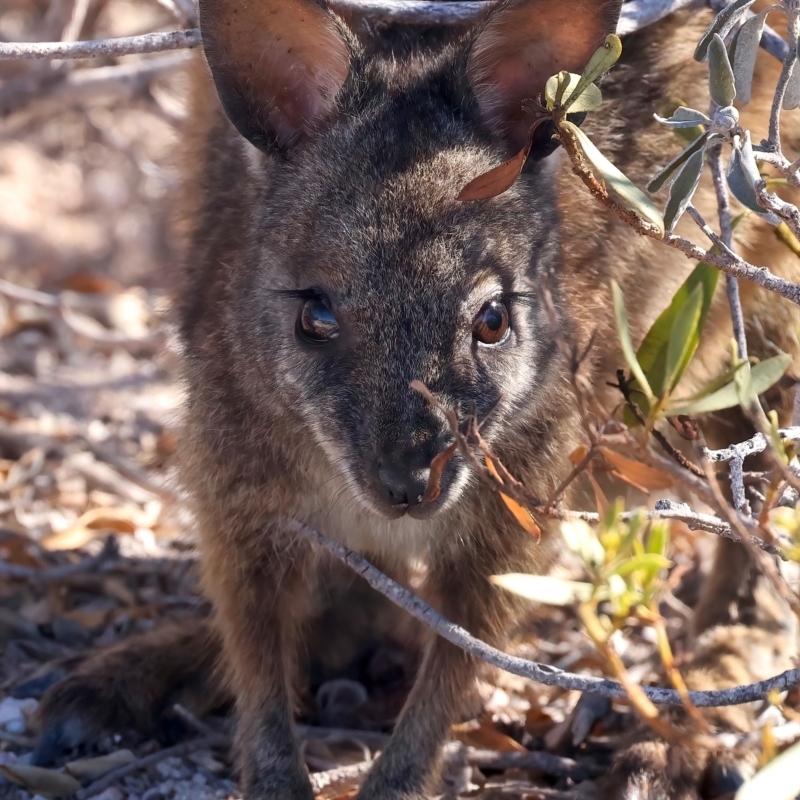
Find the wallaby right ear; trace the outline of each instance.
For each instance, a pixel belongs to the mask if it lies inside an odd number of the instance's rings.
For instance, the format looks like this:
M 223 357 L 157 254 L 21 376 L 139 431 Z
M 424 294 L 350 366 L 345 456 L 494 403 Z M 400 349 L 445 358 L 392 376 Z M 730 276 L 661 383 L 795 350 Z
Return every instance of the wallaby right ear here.
M 320 0 L 199 0 L 199 17 L 205 53 L 222 104 L 231 121 L 243 136 L 262 149 L 276 145 L 283 149 L 321 125 L 333 113 L 336 97 L 350 72 L 350 49 L 334 18 Z
M 543 91 L 548 78 L 562 70 L 580 73 L 596 49 L 602 45 L 606 35 L 615 31 L 622 0 L 502 0 L 486 17 L 473 34 L 468 58 L 467 73 L 484 120 L 507 138 L 514 154 L 521 149 L 526 140 L 531 121 L 522 108 L 523 100 L 533 99 Z

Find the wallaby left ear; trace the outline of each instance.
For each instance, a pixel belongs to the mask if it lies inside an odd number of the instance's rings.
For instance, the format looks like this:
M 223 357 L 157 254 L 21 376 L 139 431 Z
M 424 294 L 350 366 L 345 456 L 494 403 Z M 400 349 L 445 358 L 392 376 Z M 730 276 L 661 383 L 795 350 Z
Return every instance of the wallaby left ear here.
M 474 34 L 468 57 L 467 74 L 485 121 L 508 138 L 511 152 L 517 152 L 524 145 L 530 125 L 530 117 L 524 118 L 521 101 L 540 95 L 548 78 L 562 70 L 580 73 L 596 49 L 601 46 L 606 35 L 615 31 L 620 12 L 622 0 L 509 0 L 490 13 Z

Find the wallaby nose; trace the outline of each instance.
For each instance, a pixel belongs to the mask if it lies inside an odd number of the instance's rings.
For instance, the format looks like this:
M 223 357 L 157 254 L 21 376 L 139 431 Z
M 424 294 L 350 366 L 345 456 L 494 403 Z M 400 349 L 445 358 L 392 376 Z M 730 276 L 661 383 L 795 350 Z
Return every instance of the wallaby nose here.
M 378 459 L 377 464 L 378 485 L 382 495 L 390 504 L 398 506 L 413 506 L 421 503 L 427 484 L 430 471 L 427 462 L 415 463 L 416 459 L 412 459 L 394 456 L 387 456 Z

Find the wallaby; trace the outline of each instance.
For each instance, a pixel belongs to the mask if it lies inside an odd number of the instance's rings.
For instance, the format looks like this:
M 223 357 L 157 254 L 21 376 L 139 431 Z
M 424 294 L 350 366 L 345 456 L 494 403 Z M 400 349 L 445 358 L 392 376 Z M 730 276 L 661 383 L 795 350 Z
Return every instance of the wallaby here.
M 548 77 L 564 69 L 578 73 L 617 22 L 622 0 L 503 0 L 462 36 L 434 51 L 403 58 L 380 57 L 320 0 L 200 0 L 200 20 L 209 71 L 195 70 L 191 120 L 183 144 L 190 232 L 183 287 L 178 296 L 188 389 L 181 459 L 201 538 L 203 586 L 214 607 L 212 641 L 221 641 L 223 672 L 236 701 L 238 758 L 245 799 L 312 800 L 311 787 L 292 732 L 291 685 L 300 632 L 309 613 L 308 584 L 317 559 L 306 541 L 286 531 L 286 519 L 301 520 L 376 561 L 388 573 L 402 578 L 409 557 L 425 559 L 424 596 L 449 618 L 490 643 L 501 647 L 519 605 L 487 580 L 494 573 L 546 570 L 555 555 L 558 532 L 548 522 L 538 545 L 457 454 L 445 468 L 437 500 L 423 502 L 431 460 L 452 441 L 447 422 L 409 383 L 420 379 L 445 407 L 477 413 L 485 437 L 512 474 L 539 496 L 547 497 L 571 469 L 570 458 L 582 431 L 558 337 L 567 337 L 580 350 L 593 343 L 582 368 L 609 409 L 620 401 L 606 385 L 621 365 L 608 286 L 616 278 L 626 295 L 634 338 L 639 340 L 694 265 L 682 255 L 635 234 L 589 196 L 548 137 L 534 143 L 523 173 L 511 189 L 490 200 L 457 202 L 462 186 L 521 150 L 530 126 L 521 102 L 540 94 Z M 677 151 L 679 140 L 652 118 L 672 99 L 701 109 L 708 105 L 704 65 L 694 63 L 690 53 L 712 15 L 693 9 L 625 38 L 623 59 L 603 83 L 604 105 L 583 124 L 600 148 L 640 186 Z M 430 790 L 441 748 L 479 669 L 475 658 L 431 635 L 414 687 L 389 742 L 360 791 L 362 800 L 421 798 Z M 772 343 L 797 356 L 798 308 L 746 284 L 741 289 L 754 353 L 767 353 Z M 738 229 L 744 256 L 796 281 L 800 265 L 766 225 L 748 220 Z M 689 383 L 719 374 L 732 333 L 723 290 L 719 292 Z M 63 739 L 71 716 L 92 714 L 75 701 L 91 678 L 91 664 L 46 697 L 42 707 L 46 735 Z M 763 132 L 778 67 L 761 61 L 751 104 L 742 111 L 743 124 Z M 711 222 L 716 208 L 711 187 L 704 184 L 694 201 Z M 697 798 L 709 760 L 698 757 L 686 795 Z M 554 331 L 539 293 L 548 288 L 559 320 Z M 637 779 L 621 777 L 614 792 L 633 798 Z M 657 767 L 663 797 L 674 796 L 664 768 Z M 709 611 L 707 627 L 732 621 Z M 712 606 L 729 601 L 719 593 L 705 599 Z M 649 767 L 629 758 L 640 774 Z

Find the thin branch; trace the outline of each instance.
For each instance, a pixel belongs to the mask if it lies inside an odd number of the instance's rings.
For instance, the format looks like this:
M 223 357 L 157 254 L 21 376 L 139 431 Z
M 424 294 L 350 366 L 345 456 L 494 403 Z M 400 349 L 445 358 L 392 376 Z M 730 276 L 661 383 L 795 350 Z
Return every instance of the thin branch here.
M 0 43 L 0 60 L 41 59 L 76 59 L 100 57 L 111 57 L 135 54 L 141 54 L 196 47 L 200 46 L 201 38 L 199 28 L 179 30 L 108 39 L 71 42 L 21 43 Z
M 135 772 L 153 765 L 167 758 L 174 757 L 182 757 L 199 750 L 227 745 L 229 740 L 225 735 L 202 737 L 178 744 L 172 747 L 162 749 L 124 765 L 112 771 L 75 793 L 76 800 L 87 800 L 115 784 L 121 779 Z
M 0 578 L 26 580 L 47 585 L 66 580 L 78 575 L 94 571 L 107 562 L 117 557 L 119 553 L 115 538 L 111 536 L 106 539 L 102 552 L 97 555 L 86 558 L 79 562 L 56 567 L 46 568 L 29 567 L 0 560 Z
M 732 216 L 729 195 L 722 165 L 722 144 L 720 143 L 708 149 L 707 158 L 710 165 L 718 207 L 721 237 L 728 250 L 732 252 L 733 248 Z M 726 275 L 726 287 L 734 333 L 741 359 L 747 360 L 748 354 L 744 318 L 739 289 L 738 279 L 731 275 Z M 713 119 L 718 107 L 712 101 L 711 118 Z
M 509 655 L 471 636 L 467 631 L 451 622 L 415 595 L 386 576 L 360 555 L 309 526 L 295 520 L 287 519 L 283 522 L 287 529 L 304 536 L 312 543 L 323 548 L 366 580 L 371 586 L 449 642 L 479 659 L 509 672 L 546 685 L 555 686 L 570 690 L 589 691 L 611 698 L 624 698 L 628 695 L 620 683 L 608 679 L 570 673 L 552 666 Z M 742 704 L 765 698 L 772 691 L 785 691 L 800 684 L 800 669 L 791 669 L 767 680 L 752 684 L 711 691 L 694 691 L 689 693 L 691 703 L 701 707 L 715 707 Z M 652 687 L 642 687 L 642 692 L 653 702 L 658 704 L 679 705 L 683 702 L 680 693 L 674 690 Z
M 747 262 L 725 246 L 721 239 L 711 230 L 694 207 L 689 204 L 687 211 L 692 215 L 709 238 L 723 251 L 719 254 L 706 250 L 679 236 L 668 232 L 664 234 L 654 225 L 646 221 L 634 212 L 619 205 L 609 194 L 604 184 L 598 181 L 583 159 L 578 145 L 569 131 L 559 127 L 558 137 L 572 161 L 573 170 L 581 179 L 593 195 L 623 221 L 640 234 L 659 241 L 678 250 L 693 261 L 702 261 L 718 268 L 726 274 L 746 279 L 800 305 L 800 286 L 775 275 L 765 267 L 757 267 Z

